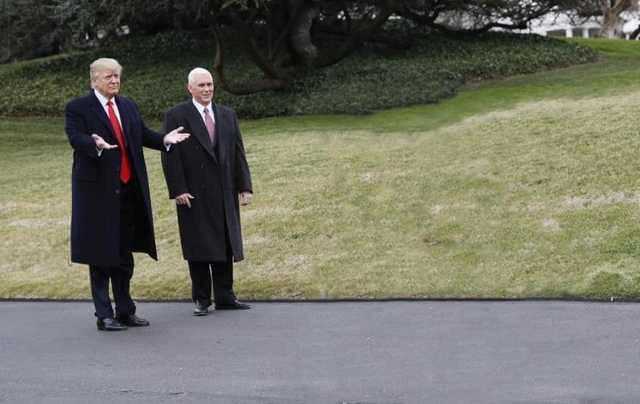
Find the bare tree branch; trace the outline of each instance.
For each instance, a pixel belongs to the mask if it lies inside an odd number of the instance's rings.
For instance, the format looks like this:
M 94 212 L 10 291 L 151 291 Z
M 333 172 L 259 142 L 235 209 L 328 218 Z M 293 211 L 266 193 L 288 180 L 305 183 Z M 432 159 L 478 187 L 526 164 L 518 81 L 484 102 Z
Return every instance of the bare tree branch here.
M 214 34 L 216 51 L 214 61 L 214 71 L 216 75 L 216 82 L 224 90 L 236 95 L 246 95 L 259 92 L 282 89 L 286 87 L 288 83 L 283 80 L 275 78 L 266 78 L 240 84 L 227 82 L 224 72 L 224 66 L 223 47 L 220 38 L 220 33 L 217 25 L 214 29 Z
M 316 66 L 323 67 L 334 64 L 347 56 L 355 50 L 368 38 L 381 28 L 394 11 L 395 2 L 391 0 L 385 0 L 376 10 L 371 13 L 370 18 L 363 18 L 358 27 L 353 33 L 343 44 L 333 52 L 329 52 L 318 59 Z

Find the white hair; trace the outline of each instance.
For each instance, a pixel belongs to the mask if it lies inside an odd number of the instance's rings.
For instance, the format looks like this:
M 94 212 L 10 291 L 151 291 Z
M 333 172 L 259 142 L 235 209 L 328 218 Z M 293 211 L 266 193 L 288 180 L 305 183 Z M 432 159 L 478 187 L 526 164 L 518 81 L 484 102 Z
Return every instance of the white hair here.
M 94 82 L 99 72 L 107 70 L 112 70 L 120 74 L 122 70 L 122 66 L 115 59 L 109 58 L 100 58 L 91 63 L 90 68 L 90 78 L 92 82 Z
M 188 83 L 191 84 L 195 81 L 195 77 L 198 75 L 203 74 L 207 74 L 212 77 L 213 77 L 211 73 L 206 69 L 201 67 L 196 67 L 189 72 L 188 77 Z

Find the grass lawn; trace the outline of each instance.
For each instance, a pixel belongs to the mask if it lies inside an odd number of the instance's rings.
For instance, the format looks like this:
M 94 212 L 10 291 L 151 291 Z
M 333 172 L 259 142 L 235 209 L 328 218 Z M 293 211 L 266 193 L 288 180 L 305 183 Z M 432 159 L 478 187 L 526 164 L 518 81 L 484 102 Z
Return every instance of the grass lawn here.
M 368 116 L 316 116 L 268 119 L 242 122 L 256 193 L 253 204 L 242 211 L 247 259 L 236 268 L 236 289 L 241 298 L 448 297 L 635 297 L 640 295 L 640 231 L 638 225 L 640 201 L 637 114 L 640 97 L 640 44 L 635 42 L 592 40 L 581 42 L 601 50 L 607 56 L 597 63 L 468 86 L 459 95 L 440 104 L 391 110 Z M 71 154 L 60 119 L 3 119 L 0 124 L 0 226 L 4 229 L 0 251 L 0 297 L 89 298 L 87 268 L 68 262 Z M 138 255 L 132 293 L 139 298 L 190 298 L 188 273 L 180 252 L 174 205 L 168 199 L 157 152 L 147 152 L 160 262 Z

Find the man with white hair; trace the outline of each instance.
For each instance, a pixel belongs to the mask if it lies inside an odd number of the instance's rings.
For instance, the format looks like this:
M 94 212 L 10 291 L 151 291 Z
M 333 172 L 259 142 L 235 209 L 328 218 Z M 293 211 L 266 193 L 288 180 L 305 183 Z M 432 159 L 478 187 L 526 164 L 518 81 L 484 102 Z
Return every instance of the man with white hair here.
M 208 309 L 212 302 L 212 284 L 216 310 L 237 310 L 250 309 L 249 305 L 238 301 L 233 290 L 233 263 L 243 259 L 243 253 L 239 209 L 239 205 L 248 205 L 252 196 L 252 185 L 244 147 L 235 112 L 231 108 L 213 103 L 214 85 L 211 73 L 204 68 L 195 68 L 189 73 L 187 88 L 193 99 L 176 106 L 166 113 L 164 127 L 166 131 L 182 126 L 192 135 L 188 140 L 176 146 L 176 151 L 162 155 L 162 162 L 170 198 L 175 199 L 176 204 L 183 256 L 187 260 L 192 284 L 192 298 L 195 304 L 194 315 L 203 316 L 208 314 Z
M 89 265 L 92 296 L 99 330 L 118 331 L 132 327 L 149 326 L 148 321 L 136 315 L 136 307 L 130 295 L 130 283 L 134 267 L 132 251 L 144 252 L 157 260 L 147 174 L 142 146 L 169 152 L 172 146 L 188 138 L 189 133 L 181 133 L 183 128 L 178 128 L 164 135 L 147 128 L 139 113 L 137 105 L 131 100 L 119 95 L 122 67 L 115 59 L 101 58 L 94 61 L 90 66 L 91 91 L 86 95 L 70 101 L 65 108 L 65 130 L 73 150 L 72 185 L 71 261 Z M 115 304 L 115 317 L 109 295 L 109 282 L 111 282 Z

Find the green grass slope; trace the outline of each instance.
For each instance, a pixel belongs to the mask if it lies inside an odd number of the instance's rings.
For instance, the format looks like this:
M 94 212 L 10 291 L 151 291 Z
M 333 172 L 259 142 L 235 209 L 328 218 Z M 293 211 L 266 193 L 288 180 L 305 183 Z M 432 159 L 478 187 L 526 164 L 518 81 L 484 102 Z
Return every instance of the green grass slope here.
M 640 62 L 640 43 L 619 41 L 583 41 L 605 53 L 598 63 L 468 86 L 459 95 L 440 104 L 385 111 L 368 116 L 313 116 L 244 121 L 242 125 L 256 192 L 254 203 L 242 211 L 247 259 L 237 267 L 237 291 L 242 298 L 442 297 L 516 297 L 635 298 L 640 295 L 640 232 L 638 228 L 640 193 L 637 178 L 640 166 L 637 154 L 640 144 L 634 119 L 640 97 L 636 68 Z M 70 149 L 64 136 L 61 119 L 6 119 L 0 122 L 0 225 L 5 230 L 0 248 L 0 297 L 89 297 L 86 268 L 68 263 Z M 189 298 L 189 276 L 180 253 L 174 206 L 167 198 L 157 153 L 149 151 L 148 156 L 160 262 L 138 256 L 133 292 L 137 298 Z

